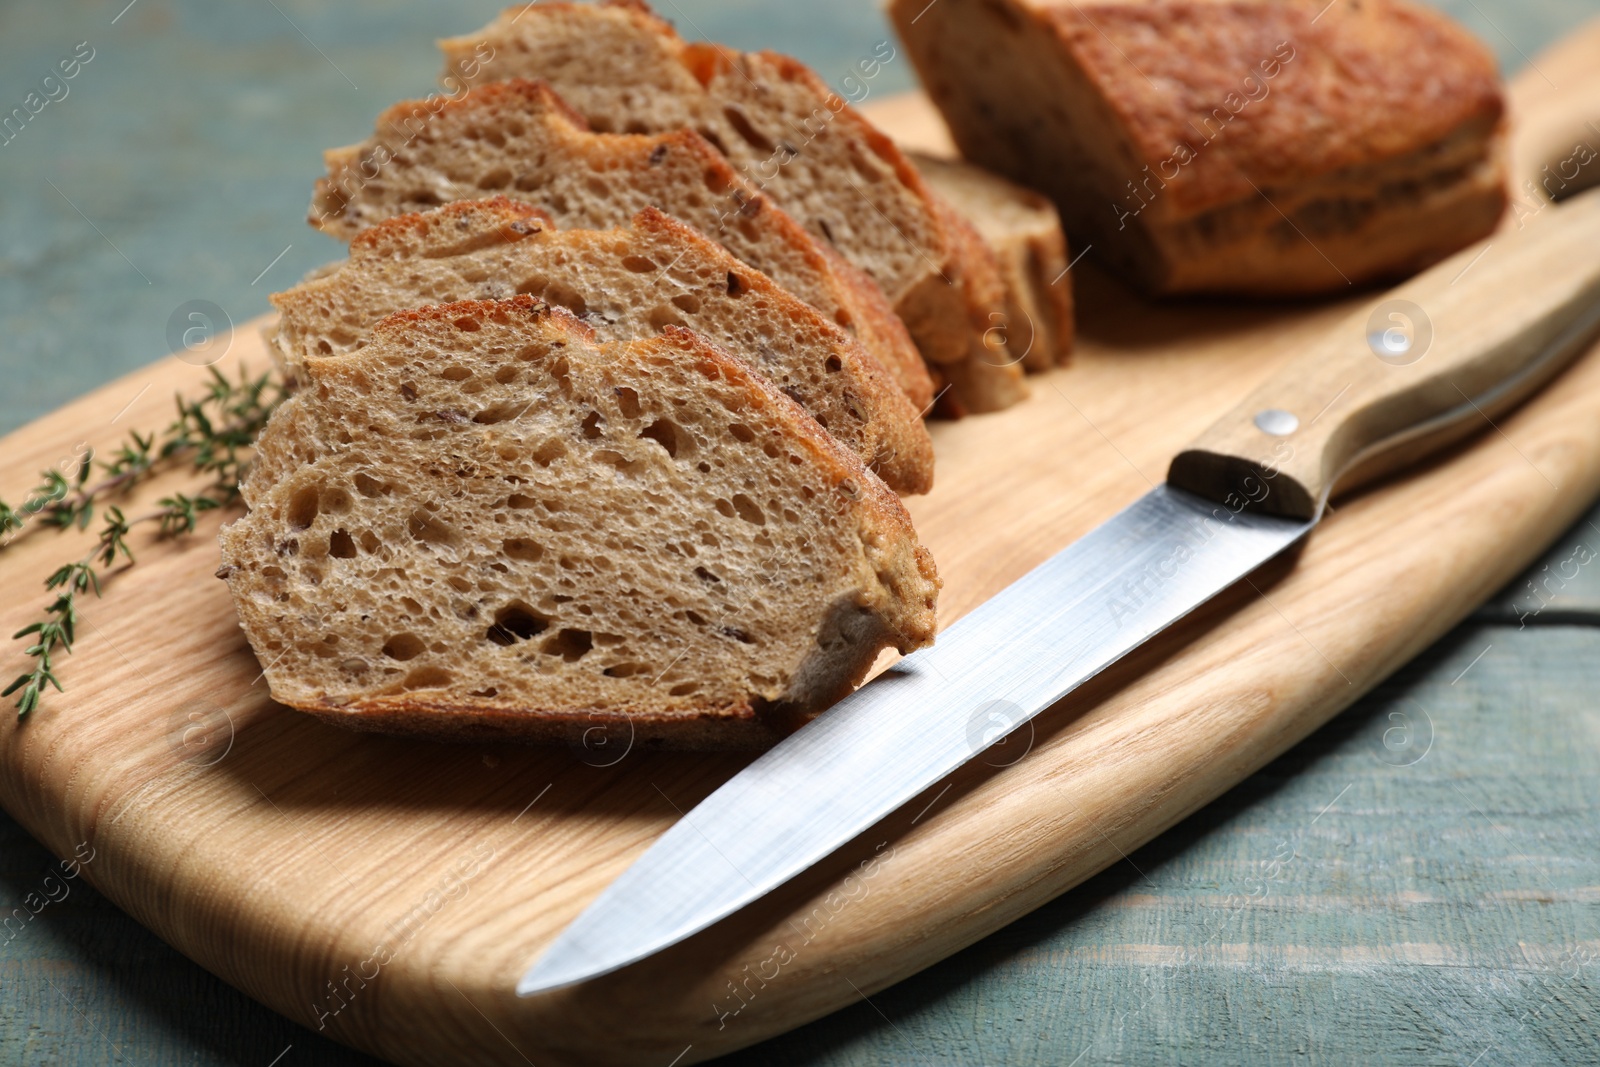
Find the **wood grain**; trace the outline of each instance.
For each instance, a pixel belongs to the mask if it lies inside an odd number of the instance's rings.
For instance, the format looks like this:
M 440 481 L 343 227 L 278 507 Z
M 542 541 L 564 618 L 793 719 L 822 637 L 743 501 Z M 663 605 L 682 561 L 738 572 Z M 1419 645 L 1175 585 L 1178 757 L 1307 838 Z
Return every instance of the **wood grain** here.
M 801 882 L 673 951 L 579 991 L 519 1002 L 510 987 L 539 949 L 668 824 L 740 765 L 737 758 L 632 753 L 609 768 L 610 753 L 476 746 L 451 748 L 345 734 L 269 703 L 215 569 L 214 528 L 171 545 L 140 542 L 140 560 L 85 611 L 85 639 L 64 669 L 69 691 L 26 727 L 0 726 L 0 801 L 61 857 L 87 841 L 95 853 L 83 876 L 183 952 L 294 1020 L 400 1063 L 693 1062 L 750 1043 L 855 1001 L 978 939 L 1106 866 L 1273 758 L 1424 647 L 1532 559 L 1600 491 L 1600 358 L 1590 354 L 1528 406 L 1439 463 L 1343 504 L 1300 556 L 1237 591 L 1040 719 L 1029 758 L 1004 768 L 973 766 Z M 1036 379 L 1035 397 L 1018 410 L 936 427 L 940 484 L 912 510 L 948 581 L 941 612 L 946 625 L 1159 480 L 1172 453 L 1346 307 L 1145 305 L 1102 277 L 1082 275 L 1083 345 L 1074 367 Z M 171 359 L 66 408 L 0 442 L 24 473 L 71 456 L 75 447 L 164 422 L 172 390 L 194 391 L 199 371 Z M 37 578 L 79 547 L 35 531 L 0 556 L 0 627 L 20 625 L 44 604 Z M 258 340 L 243 330 L 226 360 L 265 366 Z M 147 487 L 143 501 L 182 485 L 176 476 Z M 20 472 L 0 483 L 0 496 L 26 487 Z

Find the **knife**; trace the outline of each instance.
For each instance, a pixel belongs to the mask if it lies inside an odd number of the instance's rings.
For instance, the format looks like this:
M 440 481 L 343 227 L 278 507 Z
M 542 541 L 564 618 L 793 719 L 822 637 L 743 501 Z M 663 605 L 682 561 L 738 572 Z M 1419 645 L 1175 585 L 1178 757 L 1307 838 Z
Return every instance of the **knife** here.
M 1471 247 L 1362 307 L 1284 366 L 1173 460 L 1165 482 L 949 627 L 934 647 L 913 653 L 752 762 L 683 817 L 555 939 L 517 985 L 519 996 L 540 994 L 608 974 L 700 932 L 805 871 L 1131 651 L 1305 537 L 1321 517 L 1332 491 L 1361 485 L 1485 428 L 1560 372 L 1600 331 L 1600 189 L 1544 212 L 1522 229 Z

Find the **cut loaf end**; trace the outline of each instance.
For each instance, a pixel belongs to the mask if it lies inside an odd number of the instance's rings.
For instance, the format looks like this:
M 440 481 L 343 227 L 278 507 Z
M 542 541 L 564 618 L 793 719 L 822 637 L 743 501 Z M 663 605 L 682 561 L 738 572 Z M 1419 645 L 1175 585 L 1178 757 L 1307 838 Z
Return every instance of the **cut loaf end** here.
M 1493 55 L 1479 40 L 1434 7 L 1403 0 L 1330 5 L 1319 0 L 1239 0 L 1225 4 L 1177 0 L 946 0 L 931 8 L 922 0 L 890 0 L 889 14 L 964 157 L 1051 196 L 1076 243 L 1093 248 L 1096 260 L 1151 293 L 1288 297 L 1347 292 L 1355 286 L 1406 277 L 1492 232 L 1506 206 L 1505 113 Z

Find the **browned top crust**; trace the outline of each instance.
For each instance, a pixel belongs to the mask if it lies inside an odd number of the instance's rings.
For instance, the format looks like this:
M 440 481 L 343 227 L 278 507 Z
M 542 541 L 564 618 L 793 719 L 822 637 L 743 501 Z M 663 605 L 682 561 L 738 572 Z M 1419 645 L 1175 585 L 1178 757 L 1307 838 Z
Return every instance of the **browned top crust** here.
M 1162 170 L 1163 199 L 1177 215 L 1193 214 L 1252 195 L 1260 187 L 1298 183 L 1352 166 L 1385 162 L 1437 142 L 1468 123 L 1492 131 L 1504 111 L 1494 58 L 1474 36 L 1442 14 L 1404 0 L 1164 0 L 1074 3 L 1067 0 L 1018 0 L 1036 10 L 1042 24 L 1054 30 L 1117 117 L 1138 161 L 1155 171 L 1184 144 L 1196 154 L 1190 163 Z M 1227 121 L 1242 112 L 1249 121 Z

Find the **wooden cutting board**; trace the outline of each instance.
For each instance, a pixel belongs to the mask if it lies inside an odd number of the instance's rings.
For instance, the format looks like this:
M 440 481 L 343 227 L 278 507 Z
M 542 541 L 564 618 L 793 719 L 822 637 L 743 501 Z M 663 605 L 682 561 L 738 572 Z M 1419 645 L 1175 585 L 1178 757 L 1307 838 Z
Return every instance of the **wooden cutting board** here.
M 765 1038 L 858 1000 L 973 942 L 1126 855 L 1277 756 L 1431 643 L 1534 558 L 1600 493 L 1600 353 L 1589 354 L 1526 407 L 1426 469 L 1341 503 L 1302 551 L 1206 609 L 1036 720 L 1026 759 L 998 768 L 979 760 L 792 886 L 679 947 L 582 989 L 522 1002 L 511 988 L 540 949 L 660 833 L 749 757 L 627 752 L 620 739 L 587 749 L 431 745 L 347 733 L 272 704 L 215 570 L 217 517 L 176 543 L 137 538 L 138 565 L 117 574 L 84 612 L 79 647 L 61 669 L 67 687 L 28 725 L 0 724 L 0 803 L 61 857 L 84 859 L 83 877 L 182 952 L 276 1010 L 337 1039 L 403 1064 L 692 1063 Z M 908 504 L 946 582 L 939 613 L 945 626 L 1158 482 L 1172 453 L 1350 305 L 1147 305 L 1085 266 L 1077 278 L 1083 343 L 1071 368 L 1033 379 L 1033 400 L 1002 414 L 936 425 L 937 489 Z M 4 438 L 0 498 L 19 499 L 39 469 L 169 420 L 171 394 L 199 389 L 204 372 L 172 358 L 121 380 Z M 1520 174 L 1561 161 L 1587 112 L 1570 105 L 1600 67 L 1600 29 L 1538 61 L 1560 94 L 1537 75 L 1517 85 Z M 0 553 L 0 630 L 10 633 L 44 608 L 43 575 L 84 550 L 84 535 L 32 532 Z M 887 102 L 877 115 L 904 138 L 937 148 L 941 135 L 918 98 Z M 222 367 L 268 364 L 253 324 L 240 329 Z M 185 486 L 175 474 L 146 485 L 130 508 Z M 8 645 L 7 679 L 23 662 Z

